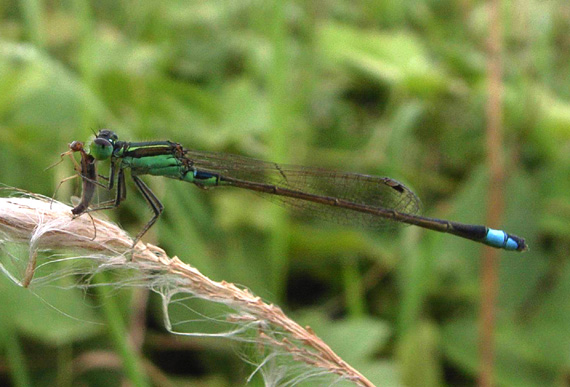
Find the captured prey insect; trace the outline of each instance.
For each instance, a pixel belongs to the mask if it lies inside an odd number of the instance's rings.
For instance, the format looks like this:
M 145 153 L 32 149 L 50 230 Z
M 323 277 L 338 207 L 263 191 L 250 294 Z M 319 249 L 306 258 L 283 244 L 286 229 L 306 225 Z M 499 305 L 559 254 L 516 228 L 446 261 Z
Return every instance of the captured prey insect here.
M 144 175 L 162 176 L 192 183 L 201 188 L 229 186 L 263 193 L 309 214 L 343 224 L 377 227 L 388 225 L 394 222 L 409 224 L 440 232 L 451 234 L 495 247 L 513 251 L 526 251 L 527 246 L 523 238 L 481 225 L 472 225 L 417 215 L 421 203 L 416 195 L 404 185 L 391 178 L 297 166 L 282 165 L 229 154 L 188 150 L 178 143 L 167 141 L 135 142 L 121 141 L 113 131 L 102 129 L 96 136 L 86 153 L 81 145 L 83 186 L 81 203 L 71 211 L 77 216 L 87 212 L 118 207 L 126 197 L 125 171 L 130 170 L 132 180 L 153 211 L 153 216 L 135 238 L 133 247 L 156 221 L 164 208 L 161 202 L 139 176 Z M 96 185 L 104 185 L 96 180 L 95 162 L 110 159 L 111 166 L 106 188 L 112 190 L 116 183 L 116 198 L 89 209 Z
M 82 178 L 82 194 L 81 199 L 77 206 L 71 210 L 76 217 L 88 211 L 89 205 L 95 193 L 95 185 L 98 185 L 104 188 L 108 188 L 97 181 L 96 162 L 95 158 L 91 155 L 87 153 L 83 143 L 78 141 L 74 141 L 69 144 L 69 150 L 60 155 L 60 161 L 47 168 L 49 169 L 61 162 L 65 156 L 71 156 L 78 174 L 68 177 L 60 181 L 56 189 L 52 198 L 52 203 L 57 192 L 63 183 L 78 176 Z M 79 152 L 81 156 L 81 163 L 79 166 L 71 154 Z M 96 229 L 94 219 L 89 215 L 92 219 L 95 232 L 93 239 L 96 237 Z

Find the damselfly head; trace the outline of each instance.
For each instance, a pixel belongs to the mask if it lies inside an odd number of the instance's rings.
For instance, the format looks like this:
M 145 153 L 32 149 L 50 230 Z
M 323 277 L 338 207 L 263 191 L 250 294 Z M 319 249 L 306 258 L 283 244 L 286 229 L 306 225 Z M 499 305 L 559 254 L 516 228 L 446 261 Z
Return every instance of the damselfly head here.
M 117 135 L 113 132 L 107 129 L 103 129 L 99 131 L 96 137 L 91 144 L 89 153 L 97 160 L 103 160 L 108 159 L 112 155 L 115 141 L 118 139 Z

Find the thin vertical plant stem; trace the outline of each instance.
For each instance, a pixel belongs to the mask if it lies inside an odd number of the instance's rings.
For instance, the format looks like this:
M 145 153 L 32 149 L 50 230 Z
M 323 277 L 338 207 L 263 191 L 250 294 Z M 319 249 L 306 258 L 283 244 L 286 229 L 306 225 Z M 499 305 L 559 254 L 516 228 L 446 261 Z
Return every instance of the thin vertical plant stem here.
M 488 84 L 486 144 L 490 175 L 489 196 L 489 203 L 487 207 L 486 221 L 492 228 L 500 223 L 504 208 L 503 190 L 504 186 L 504 162 L 502 152 L 502 38 L 500 0 L 489 0 L 489 25 L 487 71 Z M 494 386 L 495 337 L 496 303 L 498 288 L 498 252 L 493 249 L 484 249 L 482 254 L 482 288 L 481 311 L 480 362 L 479 385 L 485 387 Z
M 123 368 L 130 382 L 135 386 L 142 387 L 151 386 L 144 371 L 142 361 L 132 343 L 127 333 L 126 325 L 116 301 L 109 295 L 110 290 L 104 286 L 98 286 L 94 288 L 103 301 L 103 310 L 109 329 L 109 334 L 122 361 Z M 100 273 L 93 278 L 105 284 L 105 273 Z

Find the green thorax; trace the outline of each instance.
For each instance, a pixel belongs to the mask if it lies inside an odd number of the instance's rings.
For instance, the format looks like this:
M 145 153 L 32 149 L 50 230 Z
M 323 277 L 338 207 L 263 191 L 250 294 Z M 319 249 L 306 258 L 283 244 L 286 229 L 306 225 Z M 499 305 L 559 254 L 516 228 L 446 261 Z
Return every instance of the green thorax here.
M 120 168 L 126 168 L 130 169 L 132 174 L 137 175 L 149 174 L 147 175 L 162 176 L 177 179 L 193 183 L 203 187 L 215 186 L 220 185 L 219 175 L 213 173 L 194 169 L 192 160 L 186 157 L 185 152 L 180 144 L 167 141 L 157 141 L 155 142 L 147 142 L 133 143 L 119 142 L 115 143 L 114 158 L 120 160 Z
M 188 171 L 183 162 L 173 155 L 155 155 L 157 156 L 133 157 L 129 156 L 121 158 L 121 168 L 130 168 L 133 175 L 142 175 L 147 174 L 175 178 L 183 180 Z
M 178 144 L 167 141 L 156 141 L 158 142 L 128 143 L 116 144 L 114 155 L 115 159 L 120 159 L 120 168 L 130 168 L 133 175 L 142 175 L 146 174 L 169 177 L 183 180 L 188 172 L 188 163 L 184 163 L 182 147 Z

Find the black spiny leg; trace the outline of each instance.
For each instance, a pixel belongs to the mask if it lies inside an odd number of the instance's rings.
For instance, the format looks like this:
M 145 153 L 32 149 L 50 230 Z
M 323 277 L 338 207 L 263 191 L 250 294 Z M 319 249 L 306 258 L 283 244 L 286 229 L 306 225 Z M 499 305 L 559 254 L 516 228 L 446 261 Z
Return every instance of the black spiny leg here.
M 132 175 L 132 178 L 136 186 L 150 206 L 154 214 L 150 220 L 137 235 L 133 243 L 133 248 L 137 243 L 156 221 L 160 215 L 163 211 L 164 207 L 160 201 L 150 189 L 138 176 Z

